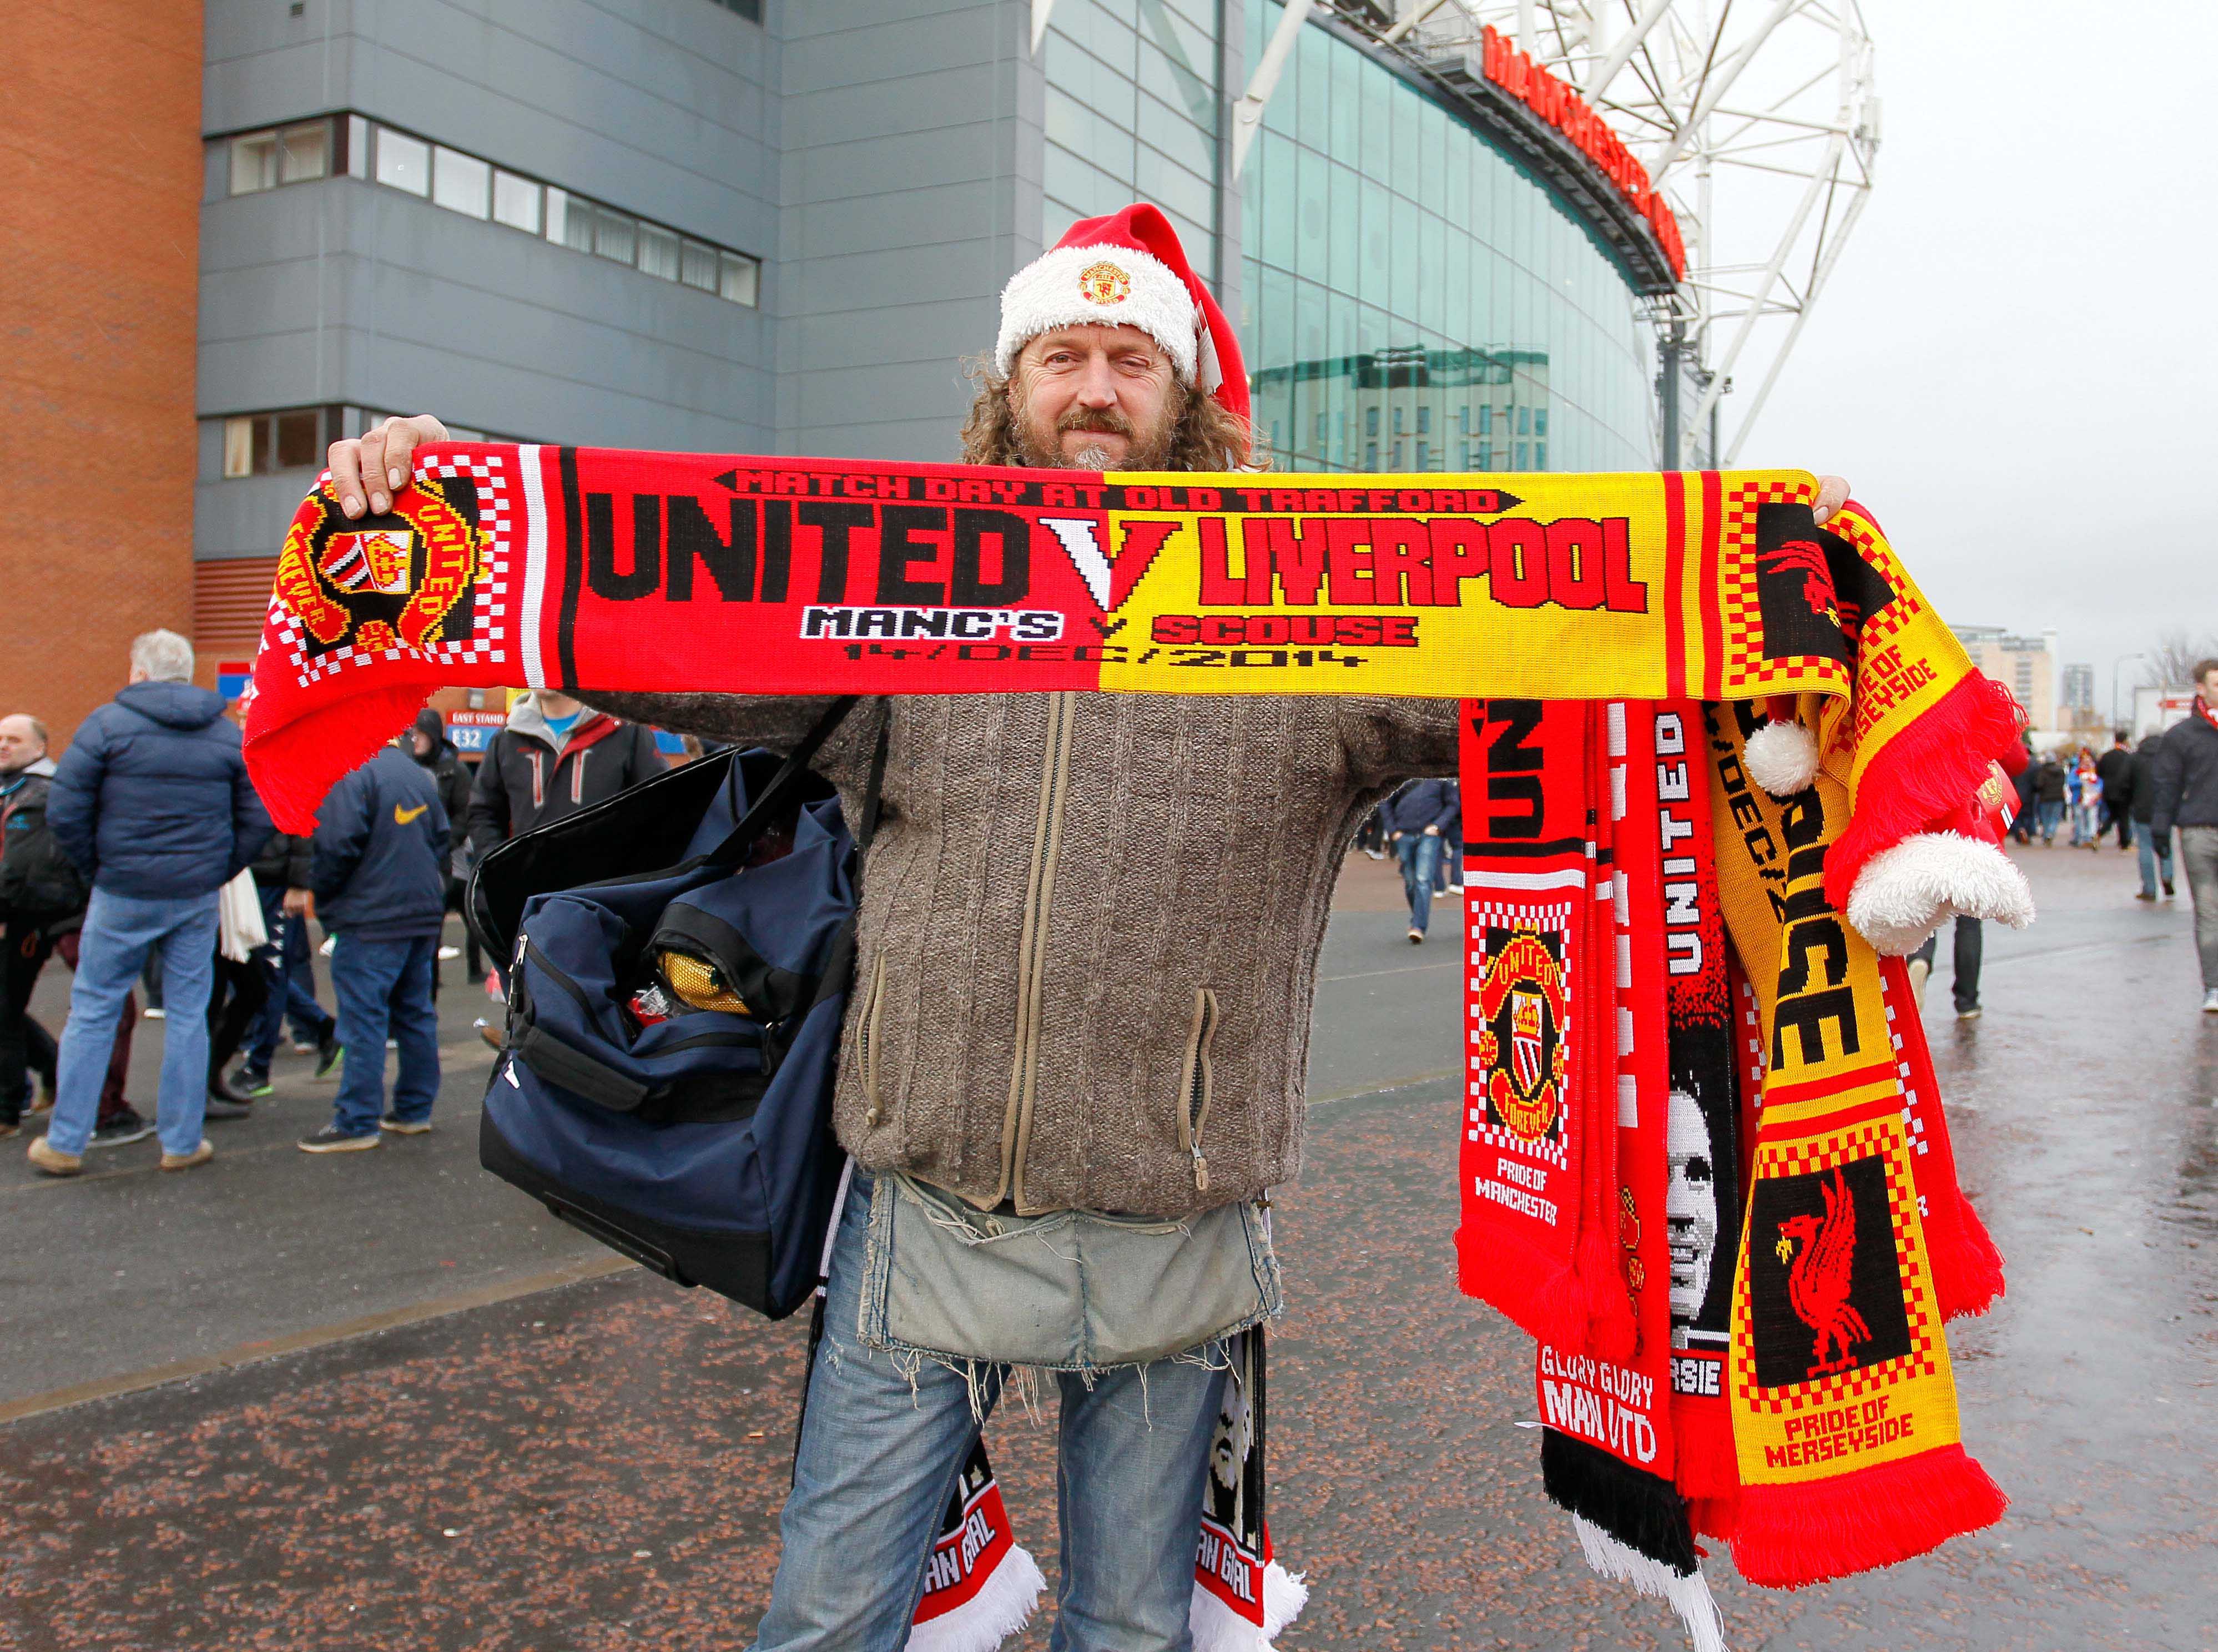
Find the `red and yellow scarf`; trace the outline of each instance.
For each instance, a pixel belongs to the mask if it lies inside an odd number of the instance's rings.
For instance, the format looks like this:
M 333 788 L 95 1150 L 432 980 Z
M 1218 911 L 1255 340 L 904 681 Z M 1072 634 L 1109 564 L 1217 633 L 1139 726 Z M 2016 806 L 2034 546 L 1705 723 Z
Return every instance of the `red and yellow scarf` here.
M 1979 676 L 1860 506 L 1817 525 L 1802 472 L 1382 477 L 1087 474 L 444 443 L 418 450 L 414 480 L 384 515 L 350 522 L 321 485 L 287 533 L 245 720 L 249 767 L 281 827 L 308 830 L 321 796 L 443 687 L 542 686 L 574 691 L 933 693 L 1029 691 L 1413 694 L 1466 699 L 1465 817 L 1471 829 L 1471 1050 L 1459 1249 L 1464 1281 L 1540 1337 L 1561 1491 L 1609 1539 L 1677 1575 L 1690 1521 L 1731 1537 L 1750 1578 L 1792 1585 L 1901 1557 L 1994 1517 L 2000 1497 L 1958 1444 L 1942 1320 L 1992 1298 L 1999 1266 L 1956 1186 L 1913 1005 L 1839 912 L 1871 856 L 1959 811 L 2017 734 L 2009 701 Z M 1706 1091 L 1675 1127 L 1712 1137 L 1711 1298 L 1676 1329 L 1668 1303 L 1676 1252 L 1674 1086 Z M 1807 792 L 1781 802 L 1749 785 L 1740 752 L 1760 705 L 1814 734 L 1823 771 Z M 1729 930 L 1759 1049 L 1720 1051 Z

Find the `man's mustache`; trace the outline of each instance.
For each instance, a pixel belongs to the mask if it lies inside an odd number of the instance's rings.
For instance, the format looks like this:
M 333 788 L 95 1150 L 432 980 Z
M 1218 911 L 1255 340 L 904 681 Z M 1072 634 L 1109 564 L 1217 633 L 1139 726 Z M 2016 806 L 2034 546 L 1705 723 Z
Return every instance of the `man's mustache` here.
M 1133 427 L 1130 419 L 1118 410 L 1112 408 L 1095 409 L 1073 407 L 1059 417 L 1056 422 L 1057 432 L 1075 432 L 1116 434 L 1130 439 L 1133 434 Z

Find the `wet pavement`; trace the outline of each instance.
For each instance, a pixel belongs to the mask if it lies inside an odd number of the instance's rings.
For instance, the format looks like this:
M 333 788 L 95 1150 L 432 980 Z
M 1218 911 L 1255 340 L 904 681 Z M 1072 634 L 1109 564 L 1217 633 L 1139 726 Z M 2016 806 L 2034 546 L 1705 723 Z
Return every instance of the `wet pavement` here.
M 9 1214 L 0 1401 L 22 1415 L 0 1428 L 0 1646 L 29 1649 L 476 1649 L 561 1652 L 746 1646 L 771 1571 L 804 1333 L 629 1270 L 533 1290 L 604 1255 L 469 1168 L 480 1062 L 468 1050 L 470 1004 L 449 994 L 450 1072 L 435 1135 L 348 1160 L 307 1160 L 287 1144 L 316 1120 L 313 1082 L 294 1072 L 274 1115 L 217 1128 L 218 1164 L 177 1177 L 116 1151 L 115 1173 L 90 1185 L 33 1186 L 0 1148 L 0 1209 Z M 2015 1500 L 2003 1525 L 1880 1575 L 1782 1596 L 1748 1588 L 1712 1562 L 1736 1649 L 2203 1649 L 2218 1645 L 2217 1503 L 2208 1492 L 2218 1439 L 2218 1016 L 2199 1016 L 2186 905 L 2138 906 L 2128 855 L 2025 850 L 2044 916 L 2028 934 L 1989 933 L 1981 1020 L 1953 1020 L 1944 960 L 1926 1012 L 1966 1182 L 2010 1262 L 2010 1294 L 1989 1317 L 1952 1329 L 1967 1441 Z M 1284 1557 L 1315 1589 L 1284 1648 L 1647 1649 L 1683 1643 L 1664 1609 L 1593 1580 L 1538 1483 L 1527 1341 L 1453 1289 L 1454 972 L 1447 946 L 1409 947 L 1385 867 L 1353 861 L 1323 969 L 1306 1170 L 1277 1206 L 1292 1312 L 1273 1341 L 1273 1525 Z M 1052 1408 L 1038 1420 L 1012 1408 L 988 1433 L 1019 1536 L 1054 1574 Z M 71 1384 L 127 1390 L 71 1406 Z M 1013 1646 L 1045 1647 L 1045 1615 Z

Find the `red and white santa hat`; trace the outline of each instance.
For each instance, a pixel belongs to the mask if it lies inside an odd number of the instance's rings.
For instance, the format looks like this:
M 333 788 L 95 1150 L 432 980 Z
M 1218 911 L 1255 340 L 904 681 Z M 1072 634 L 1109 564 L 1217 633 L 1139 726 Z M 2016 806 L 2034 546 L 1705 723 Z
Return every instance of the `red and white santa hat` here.
M 1015 274 L 1004 289 L 994 359 L 997 373 L 1008 376 L 1025 343 L 1050 329 L 1082 323 L 1134 326 L 1151 335 L 1171 357 L 1182 383 L 1214 395 L 1226 408 L 1244 419 L 1249 413 L 1248 386 L 1236 332 L 1223 310 L 1193 272 L 1175 232 L 1159 208 L 1137 202 L 1112 215 L 1075 222 L 1054 247 Z

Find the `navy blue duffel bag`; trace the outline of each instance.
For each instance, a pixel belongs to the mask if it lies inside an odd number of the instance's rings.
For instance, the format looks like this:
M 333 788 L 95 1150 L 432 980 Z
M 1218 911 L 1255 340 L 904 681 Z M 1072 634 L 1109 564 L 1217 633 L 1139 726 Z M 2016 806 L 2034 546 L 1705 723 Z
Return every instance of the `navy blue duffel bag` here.
M 481 1118 L 480 1163 L 566 1220 L 680 1284 L 704 1286 L 778 1319 L 811 1296 L 843 1160 L 830 1128 L 830 1097 L 852 966 L 858 851 L 830 787 L 805 766 L 855 701 L 838 701 L 785 761 L 760 752 L 708 757 L 498 848 L 473 876 L 470 915 L 487 946 L 510 957 L 508 1050 L 497 1063 Z M 860 836 L 867 843 L 885 753 L 881 739 Z

